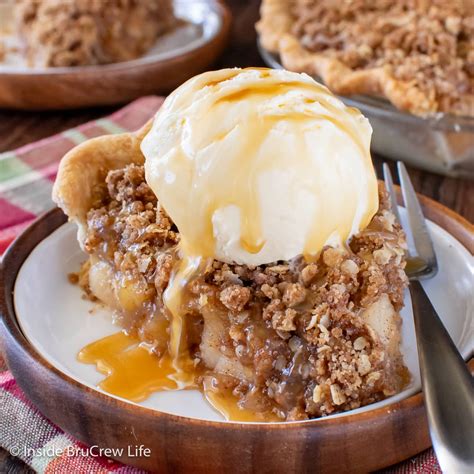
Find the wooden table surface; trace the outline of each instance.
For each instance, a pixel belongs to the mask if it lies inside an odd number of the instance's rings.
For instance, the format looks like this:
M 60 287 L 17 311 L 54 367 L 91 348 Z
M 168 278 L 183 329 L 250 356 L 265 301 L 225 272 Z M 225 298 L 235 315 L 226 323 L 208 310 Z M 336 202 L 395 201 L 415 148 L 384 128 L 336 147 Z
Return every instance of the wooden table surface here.
M 111 113 L 119 107 L 110 107 L 79 110 L 52 112 L 23 112 L 0 110 L 0 152 L 10 150 L 70 128 L 82 123 Z M 234 20 L 231 41 L 223 56 L 214 68 L 238 66 L 244 67 L 264 65 L 257 51 L 254 24 L 258 17 L 259 0 L 228 0 L 227 2 L 233 12 Z M 474 183 L 467 180 L 453 179 L 414 169 L 409 168 L 411 178 L 417 191 L 440 202 L 466 218 L 474 223 Z M 31 472 L 22 462 L 0 449 L 0 473 L 8 473 Z M 384 161 L 382 157 L 375 156 L 374 161 L 380 177 L 381 166 Z

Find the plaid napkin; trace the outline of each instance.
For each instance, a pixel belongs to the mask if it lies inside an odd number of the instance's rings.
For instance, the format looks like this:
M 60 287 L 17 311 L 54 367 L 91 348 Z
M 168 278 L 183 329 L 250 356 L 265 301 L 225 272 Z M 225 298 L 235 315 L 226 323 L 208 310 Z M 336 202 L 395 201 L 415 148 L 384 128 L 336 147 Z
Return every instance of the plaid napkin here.
M 51 192 L 59 161 L 64 154 L 74 146 L 89 138 L 110 133 L 119 133 L 138 129 L 153 115 L 163 102 L 161 97 L 146 97 L 137 100 L 107 118 L 97 120 L 13 151 L 0 154 L 0 255 L 17 235 L 39 215 L 53 207 Z M 70 472 L 87 473 L 136 473 L 143 472 L 104 457 L 98 457 L 87 451 L 87 447 L 64 432 L 39 413 L 20 389 L 9 371 L 2 371 L 0 375 L 0 446 L 19 458 L 39 473 L 61 474 Z M 384 471 L 388 473 L 406 474 L 410 473 L 441 473 L 433 450 L 428 450 L 414 458 Z M 0 355 L 0 370 L 3 365 Z

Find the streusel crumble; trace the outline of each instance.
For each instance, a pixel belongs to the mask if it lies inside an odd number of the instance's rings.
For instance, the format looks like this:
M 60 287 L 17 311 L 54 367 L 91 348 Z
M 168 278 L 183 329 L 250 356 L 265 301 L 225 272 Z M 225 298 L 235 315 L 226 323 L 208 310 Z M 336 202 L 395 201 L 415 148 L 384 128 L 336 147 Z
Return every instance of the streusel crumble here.
M 382 399 L 399 391 L 409 379 L 399 350 L 398 327 L 401 322 L 398 315 L 407 281 L 404 271 L 405 238 L 391 211 L 384 189 L 380 186 L 380 207 L 369 226 L 353 238 L 345 250 L 326 246 L 316 260 L 309 262 L 300 257 L 259 266 L 233 265 L 209 259 L 204 272 L 189 282 L 186 294 L 185 332 L 188 349 L 198 369 L 196 383 L 219 393 L 228 393 L 237 399 L 239 406 L 263 414 L 272 414 L 286 420 L 313 418 L 356 408 Z M 107 301 L 107 290 L 98 297 L 114 309 L 116 317 L 125 328 L 152 346 L 157 355 L 163 355 L 168 348 L 169 314 L 163 303 L 163 294 L 180 257 L 178 249 L 179 233 L 146 183 L 142 166 L 133 164 L 108 173 L 99 198 L 87 215 L 87 235 L 84 248 L 92 257 L 83 268 L 81 283 L 88 292 L 95 262 L 105 262 L 117 277 L 114 283 L 120 306 L 111 298 Z
M 319 74 L 334 92 L 342 94 L 364 93 L 387 96 L 396 106 L 421 115 L 438 112 L 443 112 L 469 116 L 474 115 L 474 2 L 465 0 L 446 1 L 402 0 L 397 1 L 381 0 L 352 0 L 341 2 L 326 0 L 264 0 L 262 10 L 262 20 L 258 27 L 266 47 L 280 52 L 286 67 Z

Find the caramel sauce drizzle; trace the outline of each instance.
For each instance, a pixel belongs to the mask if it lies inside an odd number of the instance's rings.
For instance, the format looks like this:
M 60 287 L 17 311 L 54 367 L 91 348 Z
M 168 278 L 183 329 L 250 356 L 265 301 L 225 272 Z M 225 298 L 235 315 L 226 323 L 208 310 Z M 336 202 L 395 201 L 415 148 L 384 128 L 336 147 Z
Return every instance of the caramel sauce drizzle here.
M 184 307 L 184 292 L 187 285 L 192 277 L 202 269 L 202 261 L 201 257 L 191 258 L 185 254 L 179 262 L 172 275 L 168 286 L 163 295 L 164 301 L 171 315 L 170 322 L 170 339 L 168 347 L 169 355 L 174 372 L 170 377 L 176 382 L 180 388 L 184 388 L 192 386 L 194 382 L 193 362 L 188 351 L 185 336 L 183 316 L 185 314 Z
M 203 79 L 189 92 L 182 85 L 181 96 L 170 102 L 170 107 L 175 114 L 181 110 L 177 103 L 186 107 L 194 101 L 186 95 L 194 93 L 196 88 L 216 88 L 216 92 L 203 100 L 203 107 L 217 122 L 210 124 L 205 111 L 197 118 L 187 117 L 173 128 L 174 140 L 178 145 L 167 153 L 167 158 L 154 165 L 155 175 L 147 173 L 147 180 L 157 192 L 160 201 L 173 217 L 183 239 L 183 247 L 188 255 L 215 258 L 215 240 L 212 220 L 217 210 L 235 205 L 240 211 L 241 225 L 240 245 L 249 253 L 256 255 L 266 244 L 262 229 L 262 219 L 258 193 L 258 179 L 264 173 L 275 169 L 298 168 L 305 181 L 302 185 L 311 194 L 318 196 L 328 183 L 323 182 L 317 169 L 326 163 L 314 163 L 304 139 L 304 131 L 329 121 L 351 139 L 359 150 L 368 169 L 372 167 L 368 144 L 361 141 L 359 134 L 358 111 L 350 108 L 341 109 L 332 103 L 333 99 L 327 89 L 316 83 L 306 83 L 302 81 L 283 81 L 272 77 L 266 69 L 261 68 L 259 78 L 227 88 L 217 88 L 243 72 L 238 70 L 221 71 L 218 79 L 211 75 L 207 81 Z M 311 218 L 314 224 L 307 236 L 304 254 L 310 256 L 318 253 L 331 235 L 337 234 L 343 242 L 348 238 L 357 206 L 357 199 L 348 198 L 343 206 L 333 204 L 329 198 Z M 282 123 L 296 124 L 301 138 L 295 141 L 294 159 L 283 154 L 260 153 L 262 142 Z M 264 111 L 256 105 L 288 93 L 296 90 L 301 96 L 297 98 L 306 108 L 296 111 L 282 103 L 281 114 L 274 111 Z M 375 180 L 367 189 L 367 209 L 360 218 L 360 228 L 366 226 L 376 211 L 378 202 Z M 198 152 L 221 142 L 233 134 L 238 134 L 238 150 L 227 150 L 198 156 Z M 233 103 L 237 105 L 242 120 L 226 122 L 226 116 L 233 114 Z M 175 180 L 180 180 L 179 188 L 187 191 L 186 200 L 175 192 L 176 186 Z M 186 132 L 186 123 L 193 120 L 191 131 Z M 166 177 L 171 175 L 175 176 L 170 182 Z M 339 215 L 342 207 L 344 216 Z

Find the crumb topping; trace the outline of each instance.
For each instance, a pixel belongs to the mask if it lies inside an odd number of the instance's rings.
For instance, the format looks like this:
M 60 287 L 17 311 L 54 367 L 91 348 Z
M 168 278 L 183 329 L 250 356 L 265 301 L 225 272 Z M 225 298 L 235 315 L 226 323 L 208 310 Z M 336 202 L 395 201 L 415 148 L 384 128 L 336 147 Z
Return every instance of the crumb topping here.
M 355 70 L 383 67 L 390 71 L 391 75 L 400 80 L 409 82 L 424 93 L 429 103 L 424 105 L 425 109 L 443 112 L 453 112 L 463 115 L 472 115 L 474 91 L 474 3 L 466 0 L 401 0 L 397 1 L 383 0 L 348 0 L 341 2 L 326 0 L 294 0 L 293 13 L 296 20 L 292 30 L 304 47 L 313 52 L 322 52 Z M 471 100 L 462 100 L 469 95 Z
M 311 418 L 356 408 L 396 393 L 408 379 L 397 344 L 390 348 L 369 322 L 371 308 L 378 304 L 377 319 L 390 314 L 393 332 L 398 334 L 399 318 L 396 313 L 402 306 L 407 279 L 403 270 L 405 245 L 404 236 L 391 211 L 385 190 L 380 186 L 380 209 L 366 229 L 352 238 L 347 248 L 324 248 L 316 260 L 308 263 L 303 257 L 254 267 L 228 264 L 213 260 L 208 261 L 205 270 L 188 284 L 186 308 L 188 339 L 192 356 L 203 369 L 200 384 L 211 378 L 214 389 L 233 394 L 241 407 L 277 414 L 280 418 L 290 420 Z M 138 333 L 142 339 L 154 345 L 158 353 L 166 350 L 168 313 L 162 302 L 162 295 L 179 260 L 179 233 L 145 182 L 143 166 L 129 165 L 124 169 L 108 172 L 103 201 L 87 215 L 88 234 L 84 249 L 94 258 L 108 262 L 121 284 L 126 279 L 142 297 L 125 311 L 128 320 L 123 325 Z

